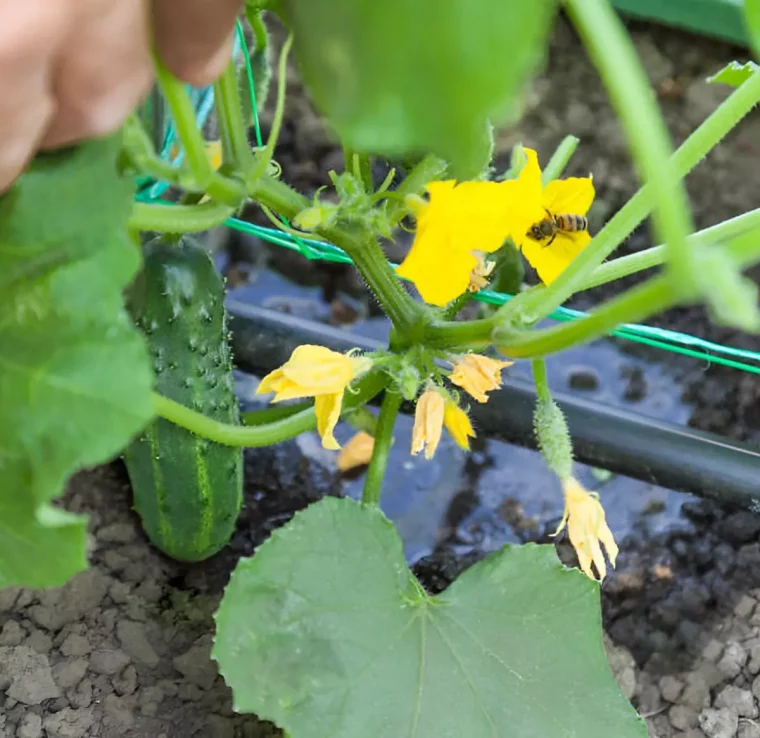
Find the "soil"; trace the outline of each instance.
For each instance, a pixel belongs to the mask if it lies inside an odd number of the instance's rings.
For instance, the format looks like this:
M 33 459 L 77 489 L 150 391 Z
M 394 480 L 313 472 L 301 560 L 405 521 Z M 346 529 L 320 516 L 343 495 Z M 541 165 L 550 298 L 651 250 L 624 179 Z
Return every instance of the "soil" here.
M 326 495 L 343 495 L 353 484 L 340 477 L 332 461 L 307 436 L 272 448 L 246 450 L 246 500 L 235 535 L 226 550 L 203 564 L 185 565 L 165 559 L 148 544 L 131 509 L 128 481 L 120 462 L 75 476 L 63 501 L 67 509 L 90 515 L 92 567 L 60 589 L 44 591 L 0 590 L 0 738 L 174 737 L 251 738 L 280 735 L 272 726 L 232 712 L 230 695 L 209 655 L 214 611 L 237 557 L 250 555 L 274 528 L 285 523 L 295 511 Z M 673 515 L 657 525 L 657 498 L 627 526 L 617 570 L 604 583 L 602 598 L 610 664 L 623 690 L 647 721 L 654 738 L 760 738 L 760 517 L 677 494 Z M 497 444 L 480 444 L 468 459 L 445 450 L 446 463 L 457 465 L 461 488 L 448 491 L 439 521 L 428 504 L 448 472 L 439 468 L 416 487 L 397 485 L 436 531 L 427 556 L 411 555 L 417 575 L 430 591 L 442 590 L 462 570 L 505 541 L 546 541 L 561 511 L 555 506 L 534 516 L 530 507 L 541 490 L 532 485 L 516 492 L 509 478 L 487 483 Z M 598 80 L 570 29 L 560 20 L 545 74 L 536 82 L 521 129 L 500 134 L 498 163 L 505 164 L 507 149 L 517 140 L 536 147 L 544 162 L 564 134 L 575 133 L 582 142 L 568 173 L 593 173 L 599 194 L 595 217 L 601 222 L 621 206 L 636 187 L 625 144 Z M 680 142 L 727 93 L 702 81 L 728 61 L 746 54 L 726 45 L 664 29 L 635 24 L 630 26 L 675 140 Z M 754 376 L 651 353 L 680 385 L 669 385 L 690 403 L 685 420 L 700 427 L 751 440 L 760 438 L 760 384 Z M 760 145 L 760 118 L 753 114 L 688 179 L 697 224 L 702 227 L 754 207 L 760 179 L 755 161 Z M 309 263 L 281 249 L 233 237 L 230 245 L 231 269 L 244 282 L 263 258 L 302 283 L 317 285 L 331 307 L 318 318 L 339 324 L 347 314 L 371 312 L 351 270 Z M 326 170 L 341 167 L 339 154 L 295 82 L 291 83 L 289 113 L 277 153 L 285 178 L 310 193 L 326 181 Z M 732 344 L 759 348 L 757 339 L 711 324 L 700 309 L 671 311 L 659 319 L 661 325 Z M 636 367 L 623 377 L 624 394 L 652 399 L 655 374 Z M 651 243 L 645 225 L 620 250 L 633 251 Z M 290 298 L 282 306 L 312 315 L 323 308 Z M 610 287 L 582 295 L 575 303 L 584 307 L 612 293 Z M 595 381 L 571 371 L 578 391 L 595 390 Z M 483 506 L 498 512 L 499 524 L 476 515 Z M 560 557 L 572 564 L 572 551 L 560 541 Z

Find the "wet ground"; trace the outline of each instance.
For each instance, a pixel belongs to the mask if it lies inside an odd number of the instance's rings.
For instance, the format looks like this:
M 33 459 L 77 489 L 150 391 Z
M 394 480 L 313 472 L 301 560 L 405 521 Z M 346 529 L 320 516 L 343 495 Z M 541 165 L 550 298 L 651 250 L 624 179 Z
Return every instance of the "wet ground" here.
M 250 716 L 233 716 L 229 694 L 208 655 L 214 610 L 236 558 L 249 554 L 295 511 L 325 495 L 360 494 L 362 478 L 344 479 L 313 434 L 274 447 L 246 451 L 246 502 L 230 547 L 204 565 L 184 566 L 163 558 L 148 545 L 130 508 L 128 481 L 120 464 L 83 474 L 71 482 L 66 508 L 91 515 L 93 569 L 55 591 L 4 590 L 0 596 L 0 737 L 255 738 L 276 733 Z M 760 738 L 760 517 L 589 468 L 579 470 L 583 481 L 600 491 L 613 530 L 623 546 L 617 571 L 606 580 L 602 593 L 610 661 L 623 690 L 644 715 L 655 738 Z M 442 589 L 466 566 L 506 542 L 547 540 L 562 511 L 561 491 L 536 453 L 494 441 L 479 442 L 467 457 L 447 441 L 430 463 L 408 456 L 410 420 L 400 422 L 382 505 L 404 536 L 407 554 L 422 582 L 431 591 Z M 760 384 L 758 377 L 621 343 L 602 341 L 551 360 L 549 368 L 552 387 L 677 423 L 686 423 L 750 441 L 760 441 Z M 598 191 L 597 217 L 603 221 L 636 189 L 623 140 L 593 72 L 570 29 L 559 24 L 545 75 L 537 82 L 521 129 L 502 133 L 499 140 L 503 161 L 515 140 L 536 146 L 544 161 L 564 134 L 571 132 L 583 139 L 570 173 L 594 173 Z M 313 265 L 283 250 L 233 236 L 227 270 L 238 293 L 273 308 L 336 325 L 350 324 L 378 339 L 386 329 L 350 269 Z M 702 80 L 739 53 L 730 47 L 667 30 L 635 24 L 633 36 L 663 107 L 674 139 L 680 142 L 726 93 Z M 754 114 L 688 180 L 698 226 L 704 226 L 756 206 L 760 183 L 760 119 Z M 278 157 L 286 179 L 309 192 L 324 183 L 327 169 L 340 167 L 340 156 L 294 82 Z M 712 325 L 700 309 L 670 311 L 656 323 L 734 345 L 759 349 L 758 339 Z M 575 305 L 584 309 L 618 288 L 603 288 L 576 298 Z M 645 226 L 623 246 L 624 253 L 652 243 Z M 244 402 L 251 400 L 256 378 L 241 375 L 238 389 Z M 572 564 L 572 551 L 560 541 L 559 556 Z M 509 370 L 517 377 L 527 371 L 519 363 Z M 339 436 L 345 440 L 351 431 L 341 426 Z M 392 258 L 404 251 L 401 238 Z

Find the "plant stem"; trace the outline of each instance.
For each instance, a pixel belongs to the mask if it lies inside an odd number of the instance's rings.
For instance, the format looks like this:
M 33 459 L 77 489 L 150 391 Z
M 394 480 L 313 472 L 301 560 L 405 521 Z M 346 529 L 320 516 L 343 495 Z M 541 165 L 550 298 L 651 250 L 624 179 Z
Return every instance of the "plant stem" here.
M 245 174 L 253 168 L 254 159 L 248 142 L 237 79 L 237 74 L 234 61 L 230 60 L 222 74 L 214 85 L 215 105 L 223 148 L 223 160 L 225 164 L 229 164 L 231 169 Z
M 576 150 L 580 141 L 578 138 L 572 135 L 568 135 L 562 141 L 553 154 L 551 158 L 542 172 L 542 184 L 545 186 L 550 182 L 559 177 L 564 171 L 566 167 Z
M 270 445 L 286 440 L 306 431 L 314 429 L 316 425 L 316 418 L 311 407 L 288 417 L 268 423 L 252 426 L 243 426 L 223 423 L 209 418 L 159 394 L 153 393 L 153 409 L 157 415 L 200 436 L 221 444 L 238 447 L 254 447 Z
M 241 184 L 220 175 L 213 171 L 206 154 L 205 143 L 196 122 L 195 111 L 185 86 L 172 75 L 157 55 L 154 55 L 156 75 L 174 120 L 178 135 L 184 149 L 188 165 L 198 190 L 208 193 L 212 198 L 236 207 L 240 204 L 246 192 Z
M 225 204 L 213 202 L 207 202 L 196 205 L 171 205 L 138 203 L 133 203 L 133 209 L 128 224 L 129 229 L 144 231 L 152 231 L 160 233 L 177 233 L 202 232 L 220 225 L 234 213 L 234 209 Z
M 671 154 L 668 131 L 658 109 L 639 59 L 631 40 L 615 11 L 607 0 L 566 0 L 566 7 L 606 87 L 626 134 L 640 177 L 648 183 L 656 206 L 653 215 L 656 230 L 668 245 L 669 265 L 673 273 L 672 287 L 685 297 L 701 291 L 698 286 L 705 281 L 696 268 L 685 237 L 693 230 L 685 188 L 678 178 L 676 170 L 669 158 Z
M 316 417 L 312 406 L 272 421 L 246 426 L 219 422 L 154 392 L 152 396 L 154 413 L 161 417 L 200 436 L 224 445 L 240 447 L 255 447 L 269 445 L 283 441 L 305 432 L 316 428 Z M 382 372 L 373 371 L 363 377 L 357 382 L 354 390 L 346 394 L 342 414 L 348 413 L 370 401 L 373 397 L 383 390 L 386 384 L 386 377 Z
M 493 341 L 498 350 L 511 358 L 530 358 L 544 356 L 599 337 L 614 329 L 620 323 L 638 321 L 669 307 L 678 301 L 678 295 L 672 288 L 667 276 L 658 276 L 607 302 L 584 318 L 552 328 L 542 330 L 516 333 L 502 327 L 494 329 Z
M 394 271 L 387 261 L 376 240 L 367 235 L 341 227 L 321 229 L 317 233 L 329 242 L 345 250 L 376 296 L 382 307 L 402 336 L 411 340 L 417 333 L 424 309 L 406 293 Z M 284 183 L 271 177 L 263 175 L 250 185 L 249 194 L 251 198 L 291 220 L 302 210 L 311 206 L 311 202 Z
M 246 5 L 245 10 L 246 19 L 253 33 L 256 51 L 263 51 L 268 46 L 268 34 L 266 26 L 262 18 L 262 11 Z
M 425 155 L 412 169 L 394 192 L 401 197 L 387 202 L 387 216 L 390 223 L 395 226 L 407 215 L 408 211 L 407 207 L 403 201 L 403 197 L 412 194 L 420 194 L 429 182 L 440 179 L 446 174 L 447 165 L 445 161 L 433 155 Z
M 537 287 L 520 294 L 498 311 L 507 320 L 521 324 L 531 324 L 550 314 L 578 290 L 594 269 L 599 266 L 616 247 L 626 239 L 651 211 L 654 202 L 650 185 L 644 185 L 613 217 L 550 287 Z M 694 131 L 675 153 L 671 160 L 679 177 L 685 177 L 730 130 L 755 106 L 760 98 L 760 73 L 755 73 L 735 91 Z
M 551 395 L 548 384 L 548 378 L 546 364 L 544 358 L 536 358 L 531 361 L 532 372 L 534 378 L 534 382 L 539 400 L 546 402 L 551 401 Z
M 491 344 L 491 334 L 497 324 L 493 317 L 470 321 L 432 321 L 425 327 L 424 344 L 430 348 L 444 350 L 458 350 L 481 349 Z
M 400 392 L 386 390 L 381 407 L 376 428 L 373 454 L 366 475 L 361 502 L 368 505 L 378 505 L 389 452 L 393 439 L 393 432 L 397 415 L 403 399 Z
M 665 246 L 657 246 L 610 261 L 596 268 L 582 284 L 578 291 L 589 289 L 596 286 L 620 279 L 626 276 L 663 264 L 667 258 Z M 698 248 L 731 240 L 750 230 L 760 229 L 760 210 L 759 208 L 693 234 L 687 238 L 690 248 Z

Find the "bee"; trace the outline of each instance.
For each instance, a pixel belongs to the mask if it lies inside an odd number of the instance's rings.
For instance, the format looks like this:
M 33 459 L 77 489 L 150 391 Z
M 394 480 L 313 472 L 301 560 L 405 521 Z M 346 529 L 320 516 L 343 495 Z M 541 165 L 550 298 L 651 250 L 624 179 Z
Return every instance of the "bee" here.
M 571 233 L 584 231 L 588 229 L 588 219 L 584 216 L 573 214 L 553 214 L 546 210 L 547 217 L 543 219 L 531 227 L 526 235 L 539 242 L 549 239 L 548 243 L 543 245 L 547 247 L 551 245 L 560 232 Z

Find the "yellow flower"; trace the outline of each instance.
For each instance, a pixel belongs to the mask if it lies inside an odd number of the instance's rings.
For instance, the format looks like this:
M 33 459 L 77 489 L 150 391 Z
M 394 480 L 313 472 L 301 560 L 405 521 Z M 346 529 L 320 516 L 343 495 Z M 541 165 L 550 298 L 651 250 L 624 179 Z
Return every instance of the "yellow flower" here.
M 444 424 L 450 434 L 459 447 L 465 450 L 469 451 L 469 437 L 476 437 L 471 422 L 467 413 L 451 400 L 447 400 L 445 404 L 444 415 Z
M 288 361 L 284 365 L 265 376 L 256 390 L 257 394 L 276 392 L 272 402 L 311 397 L 315 397 L 315 412 L 317 419 L 317 428 L 325 448 L 332 449 L 340 448 L 332 433 L 339 419 L 344 391 L 354 378 L 370 369 L 372 361 L 368 358 L 341 354 L 321 346 L 303 345 L 296 348 Z
M 528 197 L 540 199 L 543 214 L 532 225 L 550 217 L 568 214 L 586 216 L 595 195 L 592 178 L 570 178 L 552 181 L 544 188 L 541 183 L 541 171 L 539 167 L 536 152 L 526 148 L 527 162 L 518 178 L 529 193 Z M 522 246 L 522 251 L 528 261 L 536 270 L 543 283 L 549 284 L 555 280 L 590 241 L 591 237 L 587 230 L 577 231 L 559 230 L 550 242 L 548 238 L 540 242 L 531 237 L 528 228 L 515 243 Z
M 471 272 L 468 287 L 468 292 L 476 292 L 487 287 L 490 280 L 488 280 L 496 265 L 495 261 L 486 262 L 482 251 L 476 250 L 472 252 L 476 259 L 476 263 Z
M 349 440 L 341 450 L 337 458 L 337 467 L 341 472 L 345 472 L 357 467 L 369 464 L 374 450 L 374 439 L 370 434 L 365 431 L 359 431 Z
M 488 399 L 487 392 L 497 389 L 501 386 L 501 371 L 513 363 L 509 361 L 502 361 L 477 354 L 466 354 L 458 359 L 454 364 L 454 368 L 449 378 L 452 383 L 462 388 L 478 402 L 485 403 Z
M 430 183 L 427 187 L 429 201 L 410 198 L 408 202 L 417 218 L 417 229 L 411 249 L 397 271 L 399 276 L 413 281 L 424 300 L 432 305 L 443 306 L 467 290 L 471 273 L 478 263 L 474 252 L 491 253 L 499 249 L 507 238 L 522 239 L 530 226 L 545 216 L 540 200 L 541 193 L 526 178 L 501 181 L 469 181 L 458 183 L 452 180 Z
M 474 437 L 474 432 L 468 416 L 454 401 L 444 395 L 438 389 L 432 388 L 423 393 L 417 401 L 412 437 L 411 454 L 416 455 L 424 449 L 426 459 L 432 459 L 440 441 L 444 424 L 455 442 L 463 449 L 469 450 L 469 437 Z
M 594 564 L 601 580 L 607 575 L 606 563 L 601 546 L 603 545 L 614 568 L 619 549 L 607 524 L 604 511 L 597 494 L 587 492 L 579 482 L 572 477 L 562 481 L 565 498 L 565 506 L 563 518 L 554 535 L 556 535 L 567 525 L 570 541 L 576 551 L 581 569 L 590 577 L 594 578 L 592 563 Z

